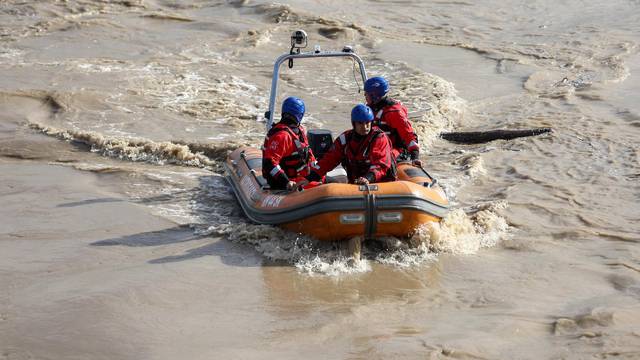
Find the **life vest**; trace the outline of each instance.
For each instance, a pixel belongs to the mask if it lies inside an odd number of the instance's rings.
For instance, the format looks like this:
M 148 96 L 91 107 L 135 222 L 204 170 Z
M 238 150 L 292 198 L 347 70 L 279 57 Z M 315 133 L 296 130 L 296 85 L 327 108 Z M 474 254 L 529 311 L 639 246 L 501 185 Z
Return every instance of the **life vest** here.
M 281 168 L 290 179 L 301 176 L 303 177 L 309 174 L 310 168 L 309 170 L 310 149 L 306 135 L 303 129 L 300 129 L 299 134 L 296 134 L 289 126 L 278 124 L 267 133 L 267 139 L 279 132 L 284 131 L 289 133 L 292 139 L 296 150 L 289 155 L 282 157 L 279 165 Z
M 345 136 L 344 153 L 342 165 L 349 176 L 349 182 L 352 183 L 359 177 L 363 177 L 371 170 L 371 162 L 369 158 L 371 147 L 375 140 L 384 134 L 382 130 L 376 127 L 372 127 L 371 131 L 364 140 L 360 142 L 355 150 L 351 146 L 354 141 L 354 130 L 348 131 Z M 382 180 L 387 181 L 394 181 L 397 177 L 397 171 L 395 159 L 391 156 L 388 157 L 391 163 Z

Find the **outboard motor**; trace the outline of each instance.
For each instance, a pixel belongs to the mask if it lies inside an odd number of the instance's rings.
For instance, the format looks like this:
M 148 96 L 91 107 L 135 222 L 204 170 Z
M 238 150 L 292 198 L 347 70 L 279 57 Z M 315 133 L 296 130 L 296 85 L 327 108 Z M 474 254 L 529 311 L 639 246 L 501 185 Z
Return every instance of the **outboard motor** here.
M 330 148 L 333 142 L 331 130 L 319 129 L 310 129 L 307 133 L 309 144 L 312 151 L 317 160 L 320 160 L 323 156 Z

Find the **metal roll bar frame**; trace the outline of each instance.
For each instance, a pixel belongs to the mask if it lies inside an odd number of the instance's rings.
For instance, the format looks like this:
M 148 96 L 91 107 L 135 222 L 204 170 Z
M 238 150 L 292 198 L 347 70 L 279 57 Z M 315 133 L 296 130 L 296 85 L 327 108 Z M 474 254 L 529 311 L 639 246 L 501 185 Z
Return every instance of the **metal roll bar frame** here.
M 348 57 L 352 59 L 358 63 L 363 82 L 367 81 L 367 77 L 364 63 L 360 57 L 352 51 L 350 47 L 346 47 L 341 51 L 322 51 L 316 50 L 312 52 L 287 54 L 284 54 L 277 58 L 274 64 L 270 94 L 268 113 L 265 113 L 266 123 L 266 130 L 268 131 L 272 128 L 274 113 L 274 109 L 277 95 L 279 74 L 282 63 L 288 60 L 311 58 Z

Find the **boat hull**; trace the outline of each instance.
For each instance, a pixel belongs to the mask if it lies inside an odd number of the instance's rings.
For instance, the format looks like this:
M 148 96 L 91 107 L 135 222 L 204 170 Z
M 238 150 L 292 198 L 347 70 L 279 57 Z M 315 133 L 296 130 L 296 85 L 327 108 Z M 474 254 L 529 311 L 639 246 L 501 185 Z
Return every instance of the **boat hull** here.
M 232 152 L 225 163 L 226 176 L 239 202 L 248 218 L 255 223 L 277 225 L 287 230 L 312 236 L 320 240 L 334 241 L 347 239 L 358 236 L 366 238 L 376 238 L 390 236 L 402 238 L 410 236 L 418 226 L 427 222 L 438 222 L 448 213 L 448 202 L 443 191 L 423 170 L 404 163 L 398 166 L 399 181 L 373 184 L 368 186 L 339 183 L 332 183 L 301 191 L 289 192 L 269 189 L 261 173 L 261 150 L 253 148 L 245 147 Z

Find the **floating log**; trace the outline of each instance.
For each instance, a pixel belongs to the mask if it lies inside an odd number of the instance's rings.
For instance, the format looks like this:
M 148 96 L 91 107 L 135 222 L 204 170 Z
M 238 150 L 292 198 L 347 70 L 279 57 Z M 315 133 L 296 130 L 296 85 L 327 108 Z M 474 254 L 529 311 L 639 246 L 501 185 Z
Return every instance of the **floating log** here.
M 520 129 L 516 130 L 510 129 L 501 129 L 484 131 L 464 132 L 448 132 L 440 134 L 441 138 L 453 142 L 463 144 L 479 144 L 501 139 L 506 140 L 523 137 L 534 136 L 546 133 L 551 132 L 552 128 L 536 128 L 532 129 Z

